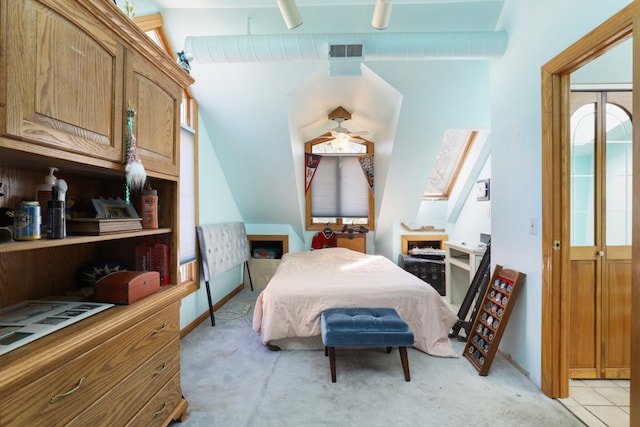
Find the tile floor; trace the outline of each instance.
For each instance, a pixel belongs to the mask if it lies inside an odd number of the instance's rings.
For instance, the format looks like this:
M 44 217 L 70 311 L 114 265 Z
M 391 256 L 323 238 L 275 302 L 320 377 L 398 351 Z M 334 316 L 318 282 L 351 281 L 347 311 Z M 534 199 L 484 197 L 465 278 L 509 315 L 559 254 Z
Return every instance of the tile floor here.
M 568 398 L 558 400 L 589 427 L 628 427 L 630 423 L 629 415 L 630 395 L 630 380 L 579 380 L 573 379 L 570 383 Z

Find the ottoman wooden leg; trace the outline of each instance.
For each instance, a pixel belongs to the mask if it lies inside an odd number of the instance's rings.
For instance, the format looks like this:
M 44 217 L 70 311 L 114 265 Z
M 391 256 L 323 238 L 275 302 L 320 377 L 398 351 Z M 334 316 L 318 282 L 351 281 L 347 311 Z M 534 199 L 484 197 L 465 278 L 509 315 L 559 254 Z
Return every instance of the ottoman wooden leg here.
M 405 346 L 401 346 L 400 348 L 399 346 L 399 351 L 403 369 L 405 378 L 405 381 L 409 382 L 410 380 L 410 376 L 409 365 L 408 360 L 407 349 Z
M 335 347 L 328 347 L 328 351 L 329 355 L 330 363 L 331 379 L 332 383 L 336 383 L 336 372 L 335 351 Z

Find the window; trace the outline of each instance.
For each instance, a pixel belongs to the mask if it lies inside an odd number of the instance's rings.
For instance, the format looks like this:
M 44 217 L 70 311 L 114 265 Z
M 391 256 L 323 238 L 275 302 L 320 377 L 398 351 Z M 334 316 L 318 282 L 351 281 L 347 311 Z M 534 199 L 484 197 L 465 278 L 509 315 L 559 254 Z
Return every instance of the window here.
M 177 61 L 176 53 L 173 50 L 164 29 L 163 20 L 161 14 L 155 14 L 135 18 L 134 21 L 158 46 L 172 58 Z M 188 88 L 183 91 L 181 109 L 181 123 L 194 128 L 194 122 L 195 106 L 191 92 Z
M 446 131 L 443 137 L 437 157 L 424 194 L 423 199 L 431 200 L 435 199 L 446 200 L 454 186 L 459 172 L 473 143 L 477 133 L 476 131 L 462 130 L 455 129 Z
M 190 129 L 181 126 L 180 133 L 180 183 L 179 188 L 180 218 L 180 264 L 183 265 L 196 260 L 197 245 L 196 232 L 196 187 L 194 168 L 195 151 L 196 147 L 195 140 L 195 133 Z
M 307 142 L 305 146 L 307 175 L 305 187 L 306 195 L 306 208 L 307 230 L 321 230 L 328 225 L 334 229 L 339 230 L 346 225 L 364 226 L 372 230 L 374 226 L 373 159 L 374 150 L 372 142 L 359 138 L 343 138 L 329 139 L 324 136 Z
M 183 126 L 180 131 L 180 169 L 181 173 L 180 182 L 180 262 L 181 284 L 191 286 L 191 290 L 195 290 L 199 285 L 199 275 L 195 226 L 198 220 L 197 165 L 197 104 L 188 88 L 182 91 L 181 116 L 181 122 Z M 134 22 L 165 52 L 176 61 L 176 55 L 171 46 L 165 31 L 161 14 L 135 17 Z

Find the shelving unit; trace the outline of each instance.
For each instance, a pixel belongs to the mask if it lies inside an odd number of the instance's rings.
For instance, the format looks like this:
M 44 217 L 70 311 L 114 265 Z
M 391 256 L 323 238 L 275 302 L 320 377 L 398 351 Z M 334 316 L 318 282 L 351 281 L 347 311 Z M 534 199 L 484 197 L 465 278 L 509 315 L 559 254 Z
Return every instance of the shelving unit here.
M 484 254 L 486 247 L 482 246 L 448 241 L 443 243 L 446 251 L 445 262 L 445 277 L 446 301 L 457 311 L 464 298 L 471 283 Z
M 524 280 L 525 274 L 509 269 L 504 269 L 497 264 L 482 301 L 481 308 L 474 322 L 464 351 L 464 355 L 478 371 L 481 376 L 487 375 L 496 353 Z
M 281 256 L 288 253 L 288 235 L 247 235 L 250 251 L 251 249 L 252 257 L 248 262 L 248 266 L 250 270 L 254 289 L 264 289 L 267 285 L 274 273 L 280 262 Z M 260 247 L 273 248 L 281 255 L 275 259 L 260 258 L 254 258 L 253 255 L 253 250 Z M 245 265 L 243 286 L 248 289 L 250 286 L 249 276 Z
M 401 235 L 401 254 L 406 255 L 411 253 L 412 249 L 417 248 L 423 248 L 444 249 L 444 242 L 448 241 L 448 234 L 407 234 L 405 235 Z
M 148 236 L 161 236 L 170 233 L 172 229 L 166 228 L 161 228 L 157 229 L 147 229 L 134 232 L 115 233 L 96 236 L 68 236 L 63 239 L 42 239 L 35 241 L 13 241 L 0 244 L 0 253 L 7 253 L 23 251 L 28 251 L 45 248 L 55 248 L 63 246 L 69 246 L 85 244 L 108 241 Z
M 57 176 L 68 183 L 67 200 L 75 200 L 74 213 L 79 217 L 92 216 L 90 199 L 101 197 L 125 198 L 125 159 L 127 148 L 127 108 L 135 109 L 136 118 L 133 130 L 150 185 L 157 191 L 160 199 L 158 214 L 159 228 L 99 235 L 0 243 L 0 309 L 28 300 L 49 299 L 78 299 L 89 302 L 90 298 L 77 296 L 80 286 L 75 276 L 84 267 L 109 260 L 135 267 L 135 247 L 151 237 L 168 246 L 168 269 L 172 284 L 131 305 L 113 307 L 0 355 L 0 423 L 4 426 L 41 425 L 166 425 L 173 420 L 186 418 L 187 401 L 183 398 L 180 383 L 180 302 L 186 292 L 179 283 L 179 189 L 180 107 L 183 92 L 194 80 L 110 0 L 25 0 L 18 2 L 0 2 L 0 52 L 0 180 L 3 184 L 0 206 L 11 208 L 24 199 L 33 199 L 36 186 L 41 184 L 48 167 L 58 167 Z M 8 341 L 21 339 L 5 330 L 2 338 Z M 134 192 L 130 203 L 138 201 Z

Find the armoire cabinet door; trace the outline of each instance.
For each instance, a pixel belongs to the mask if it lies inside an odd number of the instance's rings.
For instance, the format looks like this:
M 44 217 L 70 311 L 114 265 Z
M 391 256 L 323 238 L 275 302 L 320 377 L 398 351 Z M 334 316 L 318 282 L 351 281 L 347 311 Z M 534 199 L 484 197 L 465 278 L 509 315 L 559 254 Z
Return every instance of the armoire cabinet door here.
M 3 135 L 33 143 L 22 146 L 25 151 L 53 154 L 49 148 L 116 162 L 122 160 L 124 119 L 122 103 L 123 90 L 122 81 L 124 62 L 124 49 L 112 32 L 87 18 L 78 15 L 78 7 L 73 6 L 74 0 L 55 1 L 56 13 L 31 0 L 17 2 L 3 2 L 6 27 L 0 42 L 6 55 L 6 116 L 0 127 Z
M 179 173 L 179 143 L 181 89 L 176 83 L 161 73 L 142 57 L 134 52 L 128 50 L 126 60 L 126 103 L 136 110 L 134 131 L 138 150 L 145 169 L 177 177 Z

